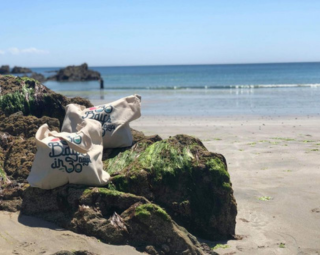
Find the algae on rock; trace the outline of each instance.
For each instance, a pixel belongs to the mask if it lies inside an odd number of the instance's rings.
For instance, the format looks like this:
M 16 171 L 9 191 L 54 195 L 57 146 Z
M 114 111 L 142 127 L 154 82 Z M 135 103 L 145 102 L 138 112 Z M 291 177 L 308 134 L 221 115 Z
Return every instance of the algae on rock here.
M 142 147 L 143 139 L 130 149 L 104 161 L 105 167 L 112 177 L 112 182 L 108 187 L 142 196 L 165 208 L 166 210 L 176 222 L 188 229 L 191 233 L 210 240 L 216 240 L 225 238 L 229 238 L 235 235 L 235 218 L 237 213 L 235 200 L 233 196 L 232 186 L 225 159 L 222 155 L 208 152 L 201 142 L 196 138 L 184 135 L 178 135 L 169 139 L 155 142 L 147 145 L 143 151 L 137 151 L 134 149 Z M 120 162 L 121 167 L 116 167 L 116 162 Z

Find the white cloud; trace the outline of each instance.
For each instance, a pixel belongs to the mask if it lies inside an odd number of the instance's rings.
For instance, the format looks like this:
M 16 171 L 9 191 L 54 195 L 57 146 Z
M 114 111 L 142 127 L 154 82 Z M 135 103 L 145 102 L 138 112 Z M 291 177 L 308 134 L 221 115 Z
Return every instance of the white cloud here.
M 21 49 L 14 47 L 10 47 L 12 48 L 9 48 L 5 51 L 0 50 L 0 54 L 5 54 L 7 52 L 13 55 L 26 54 L 48 54 L 49 52 L 45 50 L 34 48 L 36 47 L 33 47 Z
M 43 50 L 32 47 L 30 48 L 23 49 L 22 48 L 21 53 L 27 53 L 42 54 L 46 54 L 49 52 L 44 50 Z
M 18 55 L 20 52 L 21 51 L 17 48 L 13 47 L 11 49 L 10 47 L 7 51 L 12 54 L 14 55 Z
M 5 53 L 5 51 L 1 50 L 0 51 L 0 55 L 4 55 Z

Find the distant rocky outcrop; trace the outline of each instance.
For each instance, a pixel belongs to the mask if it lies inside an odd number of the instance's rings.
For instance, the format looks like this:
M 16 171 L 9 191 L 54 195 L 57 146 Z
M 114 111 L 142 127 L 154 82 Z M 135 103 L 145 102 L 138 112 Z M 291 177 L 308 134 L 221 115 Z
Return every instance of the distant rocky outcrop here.
M 2 65 L 0 68 L 0 74 L 9 74 L 10 73 L 10 69 L 9 65 Z
M 27 73 L 32 73 L 32 70 L 31 69 L 22 67 L 14 66 L 14 67 L 11 72 L 12 74 Z
M 100 73 L 92 70 L 88 69 L 88 65 L 85 63 L 79 66 L 68 66 L 65 68 L 59 70 L 56 75 L 51 76 L 47 79 L 49 80 L 64 81 L 82 81 L 99 80 L 101 77 Z
M 133 145 L 125 148 L 103 150 L 103 159 L 104 167 L 111 175 L 110 183 L 104 187 L 92 187 L 70 184 L 51 190 L 46 190 L 30 187 L 26 180 L 36 153 L 35 132 L 44 123 L 48 123 L 51 130 L 59 130 L 65 114 L 64 106 L 70 102 L 91 106 L 90 102 L 81 98 L 69 99 L 50 90 L 33 79 L 0 75 L 0 167 L 0 210 L 15 211 L 45 219 L 75 232 L 93 236 L 104 242 L 114 244 L 129 244 L 148 254 L 190 254 L 194 255 L 215 254 L 206 243 L 201 243 L 194 235 L 214 241 L 231 238 L 235 235 L 237 207 L 224 155 L 209 152 L 199 139 L 185 135 L 179 135 L 163 140 L 158 135 L 146 136 L 141 132 L 132 130 L 134 141 Z

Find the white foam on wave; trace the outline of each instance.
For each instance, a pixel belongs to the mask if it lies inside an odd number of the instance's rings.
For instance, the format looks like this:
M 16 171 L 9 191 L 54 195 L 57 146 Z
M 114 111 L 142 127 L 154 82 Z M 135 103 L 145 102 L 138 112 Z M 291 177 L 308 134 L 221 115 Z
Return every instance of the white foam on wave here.
M 266 84 L 248 85 L 240 85 L 230 86 L 230 88 L 241 89 L 247 89 L 264 88 L 287 88 L 304 87 L 319 88 L 320 86 L 320 84 L 316 83 L 317 84 Z

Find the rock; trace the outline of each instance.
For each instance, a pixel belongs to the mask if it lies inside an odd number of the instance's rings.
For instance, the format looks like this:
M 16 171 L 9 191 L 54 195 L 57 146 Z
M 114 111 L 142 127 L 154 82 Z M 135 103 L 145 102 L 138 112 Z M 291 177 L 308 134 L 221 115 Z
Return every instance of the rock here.
M 25 140 L 18 138 L 12 142 L 12 144 L 6 153 L 6 157 L 3 163 L 3 166 L 7 176 L 12 180 L 15 180 L 19 182 L 24 182 L 28 176 L 32 166 L 36 151 L 36 147 L 35 138 L 30 138 Z
M 73 97 L 75 98 L 70 98 L 69 101 L 69 103 L 77 104 L 85 106 L 87 108 L 91 107 L 93 106 L 91 102 L 89 100 L 79 97 Z
M 185 251 L 189 251 L 189 254 L 203 254 L 200 243 L 194 244 L 187 234 L 178 227 L 177 225 L 163 209 L 156 205 L 151 203 L 143 197 L 104 188 L 86 188 L 79 185 L 68 185 L 52 190 L 43 190 L 29 187 L 24 191 L 21 213 L 43 218 L 75 232 L 94 236 L 105 242 L 115 244 L 129 244 L 142 248 L 151 245 L 160 251 L 166 243 L 166 248 L 170 250 L 170 254 L 181 254 Z M 167 243 L 168 238 L 171 242 Z
M 81 81 L 98 80 L 101 78 L 100 73 L 88 69 L 88 65 L 85 63 L 79 66 L 67 66 L 66 68 L 58 70 L 57 74 L 49 77 L 48 80 L 65 81 Z
M 0 68 L 0 74 L 9 74 L 10 73 L 10 69 L 9 65 L 2 65 Z
M 19 66 L 14 66 L 14 67 L 11 72 L 12 74 L 27 73 L 32 73 L 32 70 L 28 68 L 18 67 Z
M 34 116 L 25 116 L 17 115 L 16 113 L 2 119 L 0 122 L 0 131 L 8 133 L 13 136 L 20 136 L 26 138 L 30 138 L 35 136 L 35 134 L 40 126 L 44 124 L 48 124 L 50 130 L 60 131 L 60 123 L 58 119 L 45 116 L 38 118 Z M 22 112 L 18 112 L 21 113 L 22 115 Z
M 40 82 L 41 83 L 46 81 L 46 79 L 44 75 L 37 73 L 33 72 L 30 77 L 31 78 L 36 80 Z
M 155 203 L 163 206 L 176 222 L 184 227 L 193 234 L 209 240 L 216 240 L 230 238 L 235 235 L 235 221 L 237 209 L 225 159 L 221 154 L 211 153 L 204 146 L 199 139 L 184 135 L 178 135 L 169 139 L 155 142 L 147 138 L 141 139 L 129 149 L 116 155 L 109 154 L 109 158 L 104 161 L 105 167 L 112 176 L 112 182 L 109 186 L 121 191 L 143 196 Z
M 56 118 L 60 121 L 61 126 L 65 115 L 65 106 L 70 103 L 74 102 L 88 106 L 93 105 L 88 100 L 76 98 L 74 99 L 70 99 L 60 94 L 55 93 L 39 82 L 31 78 L 26 77 L 0 76 L 0 85 L 1 89 L 0 98 L 0 120 L 16 112 L 21 111 L 25 115 L 32 115 L 41 118 L 42 116 L 46 116 Z
M 88 251 L 71 251 L 73 252 L 69 251 L 61 251 L 57 252 L 51 255 L 99 255 Z

